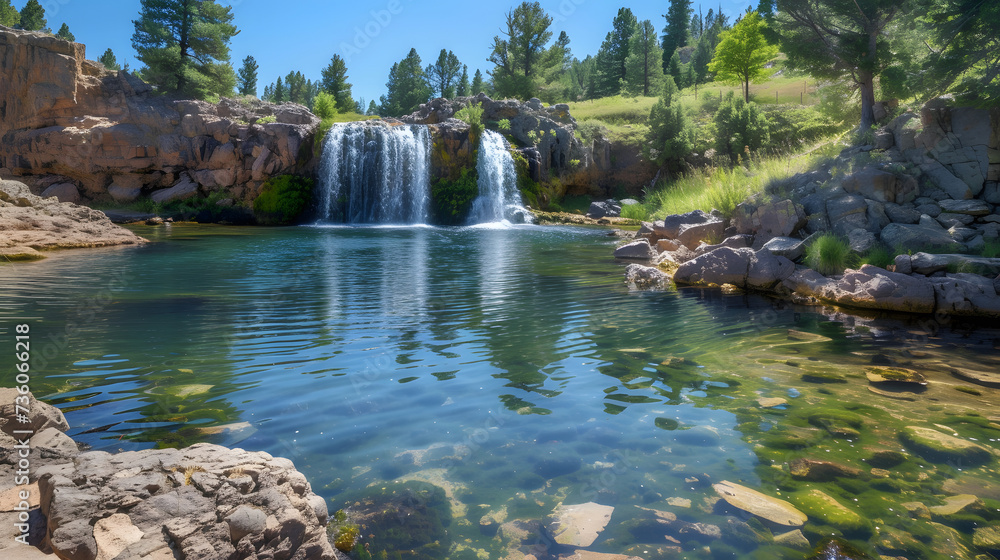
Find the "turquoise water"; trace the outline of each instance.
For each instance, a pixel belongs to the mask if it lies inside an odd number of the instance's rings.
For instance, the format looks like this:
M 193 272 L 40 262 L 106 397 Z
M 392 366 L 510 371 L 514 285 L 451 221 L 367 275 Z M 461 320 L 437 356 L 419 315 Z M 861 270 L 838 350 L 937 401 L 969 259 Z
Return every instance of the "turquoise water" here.
M 503 544 L 479 527 L 482 517 L 542 519 L 559 503 L 595 502 L 616 507 L 612 522 L 591 549 L 656 557 L 806 557 L 808 552 L 761 542 L 651 538 L 639 506 L 673 512 L 684 520 L 726 526 L 727 517 L 751 518 L 720 509 L 710 484 L 728 480 L 789 500 L 819 488 L 873 523 L 847 529 L 817 512 L 802 530 L 811 547 L 833 532 L 862 545 L 890 551 L 885 526 L 916 537 L 897 550 L 932 558 L 954 530 L 968 547 L 976 526 L 997 523 L 991 502 L 961 518 L 935 517 L 916 529 L 902 502 L 943 503 L 945 480 L 971 476 L 973 485 L 996 479 L 995 462 L 980 467 L 934 463 L 909 453 L 905 462 L 890 469 L 897 486 L 877 483 L 881 472 L 848 481 L 803 482 L 789 475 L 789 461 L 816 456 L 871 471 L 864 460 L 880 449 L 902 449 L 896 434 L 904 425 L 943 426 L 992 449 L 1000 435 L 995 389 L 962 382 L 949 369 L 959 366 L 986 371 L 1000 364 L 996 329 L 954 321 L 927 322 L 828 316 L 754 296 L 697 290 L 632 292 L 622 282 L 623 265 L 610 257 L 615 242 L 604 230 L 526 226 L 457 228 L 329 227 L 253 229 L 184 225 L 136 230 L 153 241 L 144 247 L 65 252 L 40 262 L 3 266 L 0 323 L 8 334 L 17 322 L 32 325 L 33 391 L 65 410 L 75 438 L 96 449 L 114 450 L 209 441 L 291 457 L 334 511 L 373 484 L 396 480 L 427 480 L 445 488 L 452 506 L 452 557 L 502 557 Z M 869 389 L 863 368 L 886 360 L 920 370 L 932 383 L 920 392 L 901 387 Z M 830 409 L 859 416 L 854 437 L 838 434 L 814 416 Z M 759 402 L 766 396 L 786 401 L 769 409 Z M 789 531 L 764 524 L 768 535 Z

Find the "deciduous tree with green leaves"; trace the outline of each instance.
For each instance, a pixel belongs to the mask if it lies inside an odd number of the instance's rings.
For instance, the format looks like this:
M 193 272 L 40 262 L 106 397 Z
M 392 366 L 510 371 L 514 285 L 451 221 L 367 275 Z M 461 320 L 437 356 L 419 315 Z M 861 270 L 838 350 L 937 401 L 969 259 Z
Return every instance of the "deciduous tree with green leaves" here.
M 17 9 L 12 6 L 9 0 L 0 0 L 0 25 L 12 28 L 18 25 L 20 21 L 20 15 Z
M 522 2 L 519 6 L 507 13 L 506 20 L 506 29 L 501 31 L 505 37 L 495 36 L 489 61 L 495 65 L 491 74 L 497 95 L 504 97 L 515 97 L 526 99 L 534 96 L 537 89 L 535 81 L 542 69 L 542 59 L 545 52 L 545 46 L 552 37 L 552 33 L 549 29 L 553 18 L 547 14 L 538 2 Z
M 256 96 L 257 92 L 258 72 L 259 66 L 254 57 L 249 54 L 243 61 L 241 67 L 238 72 L 237 81 L 237 89 L 241 95 L 251 95 Z
M 352 85 L 348 81 L 347 69 L 345 60 L 338 54 L 334 54 L 331 59 L 330 63 L 322 70 L 322 79 L 320 88 L 324 91 L 334 96 L 337 110 L 342 113 L 351 111 L 354 107 L 354 102 L 352 96 Z
M 662 66 L 662 52 L 655 29 L 650 20 L 644 20 L 638 26 L 630 41 L 629 49 L 630 53 L 626 61 L 625 90 L 633 95 L 652 96 L 658 95 L 663 87 L 664 77 Z
M 715 51 L 715 55 L 709 66 L 709 70 L 716 73 L 716 80 L 732 84 L 738 84 L 742 86 L 744 101 L 749 101 L 749 86 L 751 82 L 757 83 L 773 75 L 773 70 L 765 68 L 766 64 L 775 58 L 778 53 L 778 47 L 768 42 L 763 31 L 767 24 L 756 11 L 749 11 L 729 30 L 723 32 Z
M 898 18 L 916 5 L 912 0 L 777 0 L 773 27 L 779 38 L 781 49 L 788 57 L 789 68 L 806 70 L 816 77 L 837 79 L 848 76 L 859 90 L 861 101 L 860 129 L 864 130 L 874 123 L 874 92 L 876 79 L 894 64 L 894 56 L 888 47 L 886 35 Z
M 139 18 L 133 21 L 135 31 L 132 36 L 132 44 L 138 54 L 137 58 L 145 64 L 141 74 L 149 82 L 165 93 L 202 99 L 212 95 L 231 95 L 235 85 L 235 73 L 229 61 L 230 57 L 229 41 L 239 32 L 233 23 L 232 7 L 219 5 L 213 0 L 141 0 Z

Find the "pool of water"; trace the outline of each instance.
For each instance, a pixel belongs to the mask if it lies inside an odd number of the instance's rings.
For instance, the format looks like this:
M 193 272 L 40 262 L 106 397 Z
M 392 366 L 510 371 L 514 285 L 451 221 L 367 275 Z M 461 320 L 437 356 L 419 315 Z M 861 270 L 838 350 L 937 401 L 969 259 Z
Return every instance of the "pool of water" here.
M 996 387 L 968 377 L 998 370 L 998 329 L 950 319 L 857 317 L 788 305 L 758 297 L 707 290 L 632 291 L 622 282 L 623 265 L 610 258 L 615 241 L 599 229 L 536 227 L 312 227 L 259 229 L 184 225 L 135 229 L 153 242 L 143 247 L 65 252 L 40 262 L 1 266 L 0 325 L 9 333 L 17 322 L 32 325 L 34 392 L 65 411 L 76 440 L 109 451 L 210 441 L 290 457 L 334 510 L 351 506 L 360 495 L 392 481 L 424 481 L 444 489 L 450 511 L 445 548 L 451 558 L 513 557 L 495 527 L 514 520 L 543 520 L 560 504 L 596 503 L 615 507 L 610 523 L 590 549 L 653 558 L 803 558 L 827 536 L 838 536 L 880 554 L 930 558 L 987 552 L 984 528 L 1000 523 L 1000 478 L 996 471 L 1000 418 Z M 783 527 L 720 502 L 712 485 L 726 480 L 787 501 L 810 515 L 804 527 Z M 973 460 L 938 454 L 906 439 L 908 425 L 978 444 L 988 453 Z M 865 376 L 873 365 L 903 366 L 923 374 L 928 385 L 872 383 Z M 951 511 L 948 500 L 969 493 L 979 499 Z M 649 509 L 676 515 L 680 522 L 667 527 Z M 718 526 L 722 534 L 685 528 L 684 522 Z M 833 462 L 836 476 L 818 467 L 801 459 Z M 12 358 L 4 354 L 0 366 L 11 372 Z

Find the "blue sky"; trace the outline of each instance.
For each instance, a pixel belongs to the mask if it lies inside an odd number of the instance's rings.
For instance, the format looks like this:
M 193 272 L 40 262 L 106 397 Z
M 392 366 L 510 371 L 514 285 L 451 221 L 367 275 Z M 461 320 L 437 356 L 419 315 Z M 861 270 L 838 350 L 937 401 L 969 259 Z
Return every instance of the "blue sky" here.
M 477 0 L 458 2 L 406 0 L 307 2 L 247 0 L 231 1 L 239 33 L 231 42 L 232 60 L 236 68 L 246 55 L 253 55 L 260 65 L 258 89 L 293 70 L 301 71 L 308 78 L 319 79 L 321 70 L 336 52 L 348 60 L 348 73 L 355 98 L 364 98 L 366 103 L 383 95 L 390 65 L 402 59 L 412 46 L 417 49 L 425 66 L 433 62 L 442 48 L 453 50 L 462 62 L 469 66 L 470 79 L 477 67 L 486 75 L 490 45 L 505 20 L 505 13 L 521 2 L 510 0 L 501 2 Z M 86 44 L 88 58 L 96 59 L 110 46 L 121 64 L 125 60 L 134 68 L 139 66 L 130 40 L 141 3 L 137 0 L 41 0 L 49 27 L 56 31 L 64 21 L 79 42 Z M 662 28 L 669 1 L 601 2 L 594 0 L 541 0 L 541 5 L 555 20 L 551 28 L 555 35 L 564 30 L 570 35 L 572 53 L 582 60 L 587 54 L 596 54 L 619 8 L 625 5 L 641 20 L 650 19 L 658 30 Z M 732 19 L 747 8 L 748 0 L 714 0 L 701 5 L 703 12 L 720 7 Z M 20 9 L 27 0 L 14 0 L 11 4 Z M 692 2 L 696 11 L 700 3 Z

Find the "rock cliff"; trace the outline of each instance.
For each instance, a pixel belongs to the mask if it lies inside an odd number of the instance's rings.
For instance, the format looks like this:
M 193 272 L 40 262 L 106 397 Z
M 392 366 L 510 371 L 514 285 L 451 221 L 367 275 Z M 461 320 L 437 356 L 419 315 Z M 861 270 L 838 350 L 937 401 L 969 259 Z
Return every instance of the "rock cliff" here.
M 63 186 L 54 194 L 62 200 L 112 200 L 126 203 L 148 195 L 160 202 L 206 194 L 224 188 L 232 199 L 252 201 L 264 181 L 271 176 L 305 171 L 313 164 L 313 137 L 320 121 L 303 106 L 288 103 L 282 105 L 224 99 L 218 104 L 196 101 L 180 101 L 156 94 L 151 87 L 128 72 L 113 72 L 86 58 L 84 45 L 41 34 L 0 27 L 0 74 L 3 78 L 0 99 L 0 176 L 19 176 L 38 193 L 58 184 Z

